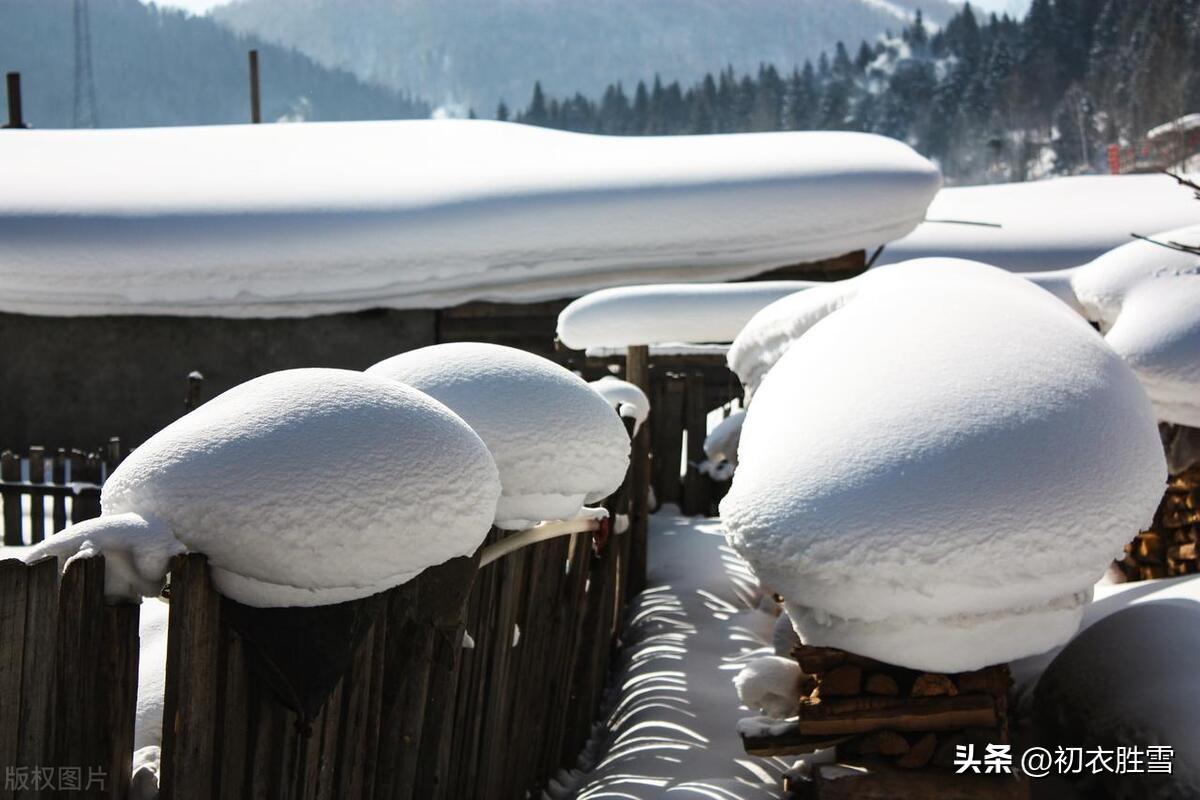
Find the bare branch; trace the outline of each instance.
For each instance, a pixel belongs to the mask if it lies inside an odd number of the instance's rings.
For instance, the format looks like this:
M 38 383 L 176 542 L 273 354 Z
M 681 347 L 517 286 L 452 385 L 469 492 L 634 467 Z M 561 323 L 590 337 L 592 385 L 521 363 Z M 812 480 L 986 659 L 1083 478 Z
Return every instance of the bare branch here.
M 1172 250 L 1190 254 L 1200 256 L 1200 246 L 1185 244 L 1173 241 L 1163 242 L 1147 236 L 1134 233 L 1130 235 L 1136 239 L 1144 241 Z
M 1200 185 L 1193 181 L 1178 174 L 1165 169 L 1161 171 L 1166 175 L 1176 180 L 1181 185 L 1190 189 L 1194 192 L 1196 199 L 1200 199 Z

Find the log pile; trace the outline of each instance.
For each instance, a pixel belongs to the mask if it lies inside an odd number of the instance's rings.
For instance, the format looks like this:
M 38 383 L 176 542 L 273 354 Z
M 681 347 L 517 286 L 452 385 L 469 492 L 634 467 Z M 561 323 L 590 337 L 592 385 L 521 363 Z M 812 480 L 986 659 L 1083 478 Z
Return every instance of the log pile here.
M 744 725 L 741 730 L 745 752 L 758 756 L 800 755 L 836 746 L 839 764 L 850 765 L 890 787 L 889 798 L 943 797 L 927 794 L 929 786 L 945 776 L 947 786 L 954 784 L 954 762 L 960 746 L 971 745 L 978 758 L 990 744 L 1009 744 L 1008 699 L 1011 677 L 1006 664 L 970 672 L 949 674 L 923 672 L 887 664 L 833 648 L 800 645 L 792 652 L 806 676 L 795 718 L 759 731 L 752 725 Z M 1009 776 L 973 776 L 971 797 L 1011 797 L 1016 780 Z M 797 797 L 824 798 L 829 794 L 821 789 L 818 768 L 808 780 L 790 783 L 787 790 Z
M 1132 542 L 1125 547 L 1125 557 L 1116 564 L 1128 580 L 1134 581 L 1194 574 L 1200 571 L 1200 471 L 1200 464 L 1170 478 L 1164 497 L 1149 529 L 1138 534 Z

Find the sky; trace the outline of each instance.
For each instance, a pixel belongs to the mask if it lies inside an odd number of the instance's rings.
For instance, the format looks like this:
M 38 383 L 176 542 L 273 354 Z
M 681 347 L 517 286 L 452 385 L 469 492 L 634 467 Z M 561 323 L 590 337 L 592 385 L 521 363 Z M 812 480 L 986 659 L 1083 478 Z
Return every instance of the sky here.
M 1030 0 L 972 0 L 973 5 L 986 11 L 1002 12 L 1007 11 L 1014 14 L 1022 14 L 1029 4 Z M 205 12 L 214 7 L 228 2 L 228 0 L 156 0 L 158 5 L 180 8 L 197 14 Z M 834 3 L 840 0 L 829 0 Z

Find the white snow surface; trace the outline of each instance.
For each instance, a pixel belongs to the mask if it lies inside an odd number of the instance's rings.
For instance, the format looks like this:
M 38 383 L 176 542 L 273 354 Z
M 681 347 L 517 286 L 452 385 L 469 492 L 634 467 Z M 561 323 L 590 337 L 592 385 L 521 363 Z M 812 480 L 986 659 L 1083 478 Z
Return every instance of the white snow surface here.
M 781 796 L 781 774 L 791 763 L 784 759 L 746 756 L 736 729 L 740 719 L 756 713 L 740 705 L 733 679 L 748 662 L 771 653 L 770 642 L 775 616 L 758 609 L 763 592 L 745 562 L 723 541 L 720 521 L 678 516 L 678 509 L 666 506 L 650 518 L 648 588 L 632 602 L 619 656 L 610 678 L 603 717 L 581 759 L 579 771 L 562 772 L 545 793 L 550 797 L 584 800 L 657 800 L 664 797 L 686 800 L 762 800 Z
M 508 529 L 524 529 L 544 520 L 567 519 L 577 515 L 584 504 L 605 498 L 621 485 L 629 463 L 630 441 L 623 425 L 606 400 L 578 376 L 541 356 L 505 346 L 479 343 L 448 343 L 418 349 L 389 358 L 367 369 L 367 374 L 408 384 L 442 402 L 465 420 L 487 444 L 498 468 L 503 492 L 495 509 L 495 525 Z
M 158 314 L 225 316 L 301 316 L 378 307 L 440 307 L 475 299 L 525 301 L 570 296 L 618 283 L 739 278 L 785 264 L 824 258 L 898 239 L 916 227 L 941 181 L 936 167 L 899 141 L 860 133 L 794 132 L 665 137 L 602 137 L 492 121 L 420 120 L 65 131 L 16 131 L 0 143 L 0 311 L 50 315 Z
M 427 395 L 383 378 L 347 370 L 300 369 L 267 374 L 223 393 L 160 431 L 140 446 L 111 474 L 102 491 L 102 517 L 48 538 L 39 550 L 56 552 L 60 541 L 86 541 L 96 525 L 125 526 L 130 542 L 145 528 L 166 531 L 190 550 L 207 555 L 217 590 L 237 601 L 254 606 L 313 606 L 362 598 L 410 580 L 426 568 L 475 551 L 489 529 L 500 490 L 496 467 L 483 442 L 457 415 Z M 156 555 L 162 550 L 158 536 L 147 537 Z
M 936 195 L 927 212 L 927 220 L 955 220 L 999 224 L 999 228 L 926 221 L 909 235 L 886 246 L 879 265 L 936 256 L 974 259 L 1015 271 L 1053 270 L 1077 266 L 1129 241 L 1132 233 L 1146 234 L 1200 222 L 1200 207 L 1189 192 L 1165 175 L 1126 175 L 1066 177 L 1020 183 L 944 188 Z
M 759 309 L 781 298 L 818 284 L 806 281 L 755 281 L 746 283 L 668 284 L 617 287 L 599 290 L 573 301 L 558 316 L 557 335 L 565 346 L 575 349 L 627 347 L 633 345 L 658 345 L 682 343 L 730 343 Z
M 650 410 L 649 400 L 639 386 L 610 375 L 588 384 L 603 397 L 621 417 L 635 420 L 634 434 L 639 430 L 648 417 Z
M 794 658 L 769 655 L 751 660 L 733 679 L 741 703 L 748 708 L 760 710 L 768 717 L 783 719 L 795 716 L 799 705 L 803 672 Z
M 1144 385 L 1161 420 L 1200 428 L 1200 256 L 1173 250 L 1148 241 L 1132 241 L 1076 269 L 1032 277 L 1041 284 L 1066 278 L 1085 316 L 1099 324 L 1107 342 L 1131 366 Z M 1152 238 L 1161 243 L 1177 242 L 1200 247 L 1200 223 L 1189 227 L 1157 233 Z
M 734 485 L 720 507 L 731 541 L 771 588 L 783 595 L 793 623 L 804 642 L 841 648 L 916 669 L 950 672 L 973 669 L 1046 650 L 1070 638 L 1095 580 L 1131 537 L 1150 522 L 1165 486 L 1166 468 L 1152 406 L 1132 371 L 1088 324 L 1048 293 L 1005 271 L 969 262 L 929 259 L 867 273 L 847 301 L 834 305 L 815 291 L 804 293 L 813 307 L 793 307 L 811 323 L 763 380 L 745 418 Z
M 745 411 L 737 410 L 719 422 L 709 431 L 703 446 L 707 458 L 712 462 L 718 463 L 724 461 L 735 467 L 738 461 L 738 447 L 745 418 Z

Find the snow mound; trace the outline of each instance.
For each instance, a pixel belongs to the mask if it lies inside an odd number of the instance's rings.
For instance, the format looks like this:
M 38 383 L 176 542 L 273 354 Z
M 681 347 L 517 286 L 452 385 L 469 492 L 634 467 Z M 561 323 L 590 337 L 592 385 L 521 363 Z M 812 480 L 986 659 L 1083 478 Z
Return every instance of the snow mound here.
M 1048 293 L 1002 270 L 961 261 L 929 259 L 890 267 L 860 278 L 851 298 L 806 328 L 762 381 L 744 424 L 737 475 L 720 508 L 730 540 L 767 584 L 782 595 L 797 631 L 805 642 L 838 647 L 916 669 L 959 672 L 1009 660 L 1059 645 L 1074 632 L 1092 585 L 1133 534 L 1150 522 L 1163 491 L 1166 469 L 1153 411 L 1135 375 L 1090 326 Z M 827 299 L 808 292 L 815 309 L 829 307 Z
M 20 131 L 0 143 L 0 311 L 48 315 L 164 314 L 242 317 L 304 316 L 379 307 L 441 307 L 471 300 L 529 301 L 571 296 L 620 283 L 741 278 L 775 266 L 825 258 L 891 241 L 916 228 L 941 181 L 937 168 L 901 142 L 864 133 L 792 132 L 663 137 L 604 137 L 492 121 L 417 120 L 413 121 L 217 126 L 77 131 Z
M 1150 242 L 1134 240 L 1069 273 L 1071 285 L 1087 317 L 1099 323 L 1107 342 L 1124 358 L 1142 381 L 1161 420 L 1200 428 L 1200 256 L 1176 251 Z M 1200 245 L 1200 224 L 1154 235 L 1157 241 Z
M 483 343 L 448 343 L 422 348 L 389 358 L 369 368 L 366 373 L 410 385 L 446 404 L 477 432 L 489 448 L 499 470 L 502 493 L 495 511 L 495 525 L 508 529 L 527 528 L 543 520 L 566 519 L 575 516 L 584 504 L 605 498 L 620 486 L 628 466 L 630 443 L 624 427 L 607 402 L 582 379 L 545 358 L 513 348 Z
M 1077 266 L 1129 241 L 1131 231 L 1147 232 L 1193 224 L 1198 219 L 1196 201 L 1170 177 L 1159 175 L 1065 177 L 1031 182 L 941 189 L 928 208 L 927 219 L 991 223 L 1000 227 L 924 222 L 914 232 L 884 248 L 879 264 L 895 263 L 919 257 L 952 257 L 974 259 L 1015 271 L 1053 270 Z
M 133 518 L 174 537 L 191 551 L 207 554 L 217 590 L 237 601 L 258 607 L 322 605 L 362 598 L 410 580 L 428 567 L 475 551 L 488 531 L 500 489 L 495 465 L 481 439 L 449 409 L 418 391 L 375 376 L 335 369 L 298 369 L 264 375 L 229 390 L 161 430 L 134 451 L 113 473 L 102 490 L 102 522 Z M 61 537 L 82 540 L 74 527 L 45 541 L 44 548 L 54 552 Z
M 685 284 L 669 284 L 619 287 L 599 290 L 573 301 L 558 316 L 557 335 L 564 345 L 573 349 L 620 348 L 635 345 L 659 345 L 677 343 L 723 343 L 732 341 L 750 318 L 760 309 L 778 299 L 818 284 L 804 281 L 756 281 L 747 283 Z
M 741 669 L 733 679 L 740 701 L 751 710 L 760 710 L 768 717 L 782 719 L 795 716 L 799 703 L 803 673 L 798 663 L 792 658 L 771 655 L 754 659 Z
M 1143 769 L 1148 746 L 1172 747 L 1171 774 L 1111 774 L 1092 777 L 1091 793 L 1117 797 L 1168 798 L 1200 796 L 1200 682 L 1200 604 L 1184 600 L 1162 600 L 1132 605 L 1095 623 L 1068 644 L 1040 677 L 1034 699 L 1042 729 L 1058 745 L 1090 748 L 1143 747 Z
M 703 448 L 708 460 L 715 463 L 726 462 L 735 468 L 738 461 L 738 446 L 745 417 L 745 411 L 739 410 L 726 417 L 710 430 L 705 440 Z
M 647 418 L 650 410 L 649 401 L 644 392 L 636 385 L 612 376 L 606 376 L 588 384 L 605 399 L 623 419 L 633 419 L 635 423 L 634 434 L 638 431 Z

